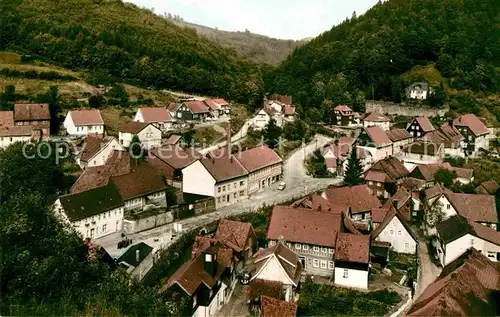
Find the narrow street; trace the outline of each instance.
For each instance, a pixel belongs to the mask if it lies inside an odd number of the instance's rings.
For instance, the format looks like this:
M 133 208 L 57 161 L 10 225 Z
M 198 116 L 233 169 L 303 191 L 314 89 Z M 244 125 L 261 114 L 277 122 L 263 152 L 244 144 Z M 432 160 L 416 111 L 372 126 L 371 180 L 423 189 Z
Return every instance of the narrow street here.
M 418 285 L 415 294 L 414 299 L 416 300 L 422 293 L 426 289 L 428 285 L 435 281 L 435 280 L 440 274 L 442 269 L 436 266 L 431 260 L 425 240 L 421 239 L 419 242 L 419 248 L 418 252 L 420 264 L 420 280 L 418 281 Z

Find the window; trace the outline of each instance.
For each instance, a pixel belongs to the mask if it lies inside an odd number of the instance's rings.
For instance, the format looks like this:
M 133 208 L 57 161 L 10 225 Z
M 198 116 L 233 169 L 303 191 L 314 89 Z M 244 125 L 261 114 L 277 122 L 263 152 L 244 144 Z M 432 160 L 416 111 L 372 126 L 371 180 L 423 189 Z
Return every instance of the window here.
M 293 247 L 291 245 L 291 243 L 286 243 L 287 247 L 289 248 Z
M 322 253 L 328 253 L 328 248 L 322 247 L 321 249 Z
M 295 249 L 300 250 L 301 248 L 301 244 L 297 243 L 295 245 Z
M 496 252 L 492 252 L 488 251 L 487 253 L 487 257 L 492 259 L 496 259 Z
M 447 204 L 447 209 L 449 210 L 451 208 L 450 204 Z
M 240 186 L 244 186 L 244 181 L 240 181 Z
M 399 235 L 397 236 L 401 236 L 401 231 L 399 229 L 397 234 Z
M 327 267 L 327 261 L 325 260 L 321 260 L 321 267 L 322 269 L 326 269 Z
M 390 235 L 393 236 L 394 234 L 394 230 L 390 230 Z
M 181 114 L 179 111 L 177 114 L 178 119 L 179 118 L 181 118 Z M 193 305 L 193 307 L 194 307 L 194 306 Z
M 343 274 L 343 278 L 348 278 L 348 270 L 346 269 L 344 269 Z
M 10 137 L 10 142 L 14 141 L 13 140 L 13 139 L 14 138 Z
M 313 251 L 318 252 L 319 252 L 319 247 L 318 246 L 314 246 L 313 249 Z
M 328 261 L 328 269 L 333 270 L 334 268 L 334 262 L 332 261 Z
M 238 188 L 237 187 L 237 183 L 234 183 L 233 186 L 234 189 Z
M 373 183 L 374 182 L 370 181 L 369 180 L 368 185 L 373 185 Z
M 273 240 L 271 240 L 269 244 L 271 245 L 269 246 L 274 246 L 275 245 L 275 241 Z
M 218 193 L 222 192 L 221 191 L 221 187 L 218 187 Z
M 381 187 L 381 183 L 377 183 L 377 187 Z
M 309 246 L 304 244 L 302 246 L 302 250 L 307 251 L 309 250 Z
M 221 202 L 221 198 L 219 196 L 217 199 L 217 203 L 220 203 Z
M 334 249 L 333 248 L 329 248 L 329 254 L 333 254 L 334 253 Z
M 409 243 L 405 243 L 405 249 L 409 249 Z
M 103 224 L 102 228 L 102 232 L 106 232 L 107 228 L 107 225 L 105 224 Z
M 319 260 L 318 259 L 314 259 L 313 262 L 313 267 L 318 268 L 319 266 Z
M 226 186 L 224 185 L 222 189 L 223 193 L 226 189 Z
M 235 198 L 237 198 L 237 193 L 234 193 L 233 196 Z

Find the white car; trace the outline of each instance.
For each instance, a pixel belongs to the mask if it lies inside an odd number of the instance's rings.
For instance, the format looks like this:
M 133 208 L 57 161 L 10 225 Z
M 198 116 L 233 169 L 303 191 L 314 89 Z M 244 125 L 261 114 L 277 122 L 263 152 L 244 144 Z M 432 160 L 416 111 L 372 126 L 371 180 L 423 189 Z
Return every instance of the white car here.
M 284 182 L 280 182 L 277 189 L 281 191 L 283 191 L 286 187 L 286 183 Z

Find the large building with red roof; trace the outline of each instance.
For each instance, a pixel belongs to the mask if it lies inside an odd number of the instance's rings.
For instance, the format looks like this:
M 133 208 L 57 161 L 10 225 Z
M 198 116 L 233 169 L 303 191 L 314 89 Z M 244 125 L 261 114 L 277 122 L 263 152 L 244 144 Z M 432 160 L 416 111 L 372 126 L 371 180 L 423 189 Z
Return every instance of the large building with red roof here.
M 479 149 L 483 149 L 488 150 L 489 146 L 489 138 L 490 132 L 485 123 L 473 114 L 465 114 L 459 116 L 453 120 L 453 125 L 460 133 L 464 138 L 463 151 L 466 156 L 477 156 Z
M 47 140 L 50 135 L 50 120 L 51 118 L 48 104 L 14 104 L 14 111 L 0 111 L 0 148 L 4 148 L 16 142 L 28 142 L 32 140 Z
M 146 123 L 151 123 L 162 131 L 167 131 L 172 130 L 174 120 L 171 114 L 166 107 L 139 107 L 133 120 L 134 121 Z

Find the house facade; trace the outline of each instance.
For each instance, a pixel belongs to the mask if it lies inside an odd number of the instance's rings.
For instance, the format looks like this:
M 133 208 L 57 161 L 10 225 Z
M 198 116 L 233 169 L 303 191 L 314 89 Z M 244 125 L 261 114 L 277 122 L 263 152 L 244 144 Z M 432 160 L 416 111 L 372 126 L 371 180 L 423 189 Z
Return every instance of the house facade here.
M 169 110 L 172 114 L 175 120 L 192 122 L 193 121 L 203 121 L 210 116 L 210 112 L 208 108 L 203 101 L 195 100 L 187 100 L 177 104 L 173 104 L 173 106 L 169 106 Z
M 64 121 L 63 125 L 69 135 L 82 136 L 86 136 L 90 134 L 104 134 L 104 122 L 102 118 L 99 110 L 70 110 L 67 115 Z
M 371 153 L 372 158 L 374 162 L 381 160 L 393 154 L 393 146 L 392 142 L 387 135 L 385 131 L 378 126 L 369 126 L 362 131 L 358 139 L 358 147 L 367 151 Z
M 372 126 L 377 126 L 381 128 L 382 130 L 387 131 L 390 129 L 390 125 L 391 119 L 384 115 L 380 113 L 372 112 L 363 119 L 363 127 L 366 128 Z
M 146 123 L 150 123 L 157 127 L 163 132 L 169 131 L 173 129 L 173 125 L 174 121 L 170 112 L 164 107 L 139 107 L 133 120 L 133 121 Z
M 148 149 L 148 150 L 156 147 L 160 147 L 162 143 L 162 131 L 155 125 L 151 123 L 145 123 L 134 121 L 129 121 L 120 127 L 119 134 L 119 141 L 122 146 L 126 148 L 130 147 L 130 145 L 134 137 L 137 136 L 140 142 L 142 148 Z
M 370 259 L 370 237 L 366 235 L 359 235 L 348 233 L 339 233 L 335 255 L 335 260 L 334 283 L 339 286 L 363 289 L 368 289 L 368 282 Z
M 413 138 L 411 134 L 405 130 L 403 129 L 393 129 L 386 131 L 386 133 L 388 137 L 392 142 L 392 155 L 397 155 L 402 152 L 405 147 L 413 142 Z
M 345 105 L 337 105 L 334 109 L 334 110 L 336 117 L 336 121 L 337 125 L 344 126 L 356 126 L 360 124 L 360 118 L 359 113 L 353 111 L 352 109 Z
M 410 85 L 410 86 L 406 88 L 406 97 L 409 99 L 422 100 L 426 100 L 433 91 L 432 90 L 426 82 L 415 82 Z
M 428 117 L 422 116 L 424 117 L 418 117 L 416 118 L 408 125 L 406 130 L 415 138 L 418 138 L 424 136 L 425 134 L 435 130 L 435 129 Z
M 78 154 L 76 159 L 77 163 L 83 169 L 88 167 L 92 167 L 103 166 L 114 151 L 123 151 L 125 150 L 115 137 L 110 137 L 90 136 L 86 138 L 84 146 L 82 151 Z
M 490 131 L 482 121 L 477 117 L 473 114 L 466 114 L 458 117 L 453 120 L 453 125 L 459 132 L 463 136 L 463 140 L 461 143 L 462 150 L 465 156 L 477 156 L 481 148 L 488 150 L 489 148 L 489 139 Z
M 27 126 L 31 127 L 35 135 L 39 135 L 39 139 L 47 140 L 50 135 L 50 122 L 51 118 L 49 104 L 14 104 L 13 119 L 15 126 Z
M 373 221 L 373 230 L 371 234 L 372 239 L 376 241 L 386 242 L 391 244 L 391 250 L 400 253 L 415 254 L 417 251 L 418 240 L 415 234 L 411 230 L 405 219 L 393 208 L 384 211 L 387 212 L 380 223 L 378 218 L 377 222 Z
M 444 147 L 442 143 L 415 142 L 404 147 L 400 157 L 404 163 L 405 167 L 409 170 L 413 170 L 417 165 L 434 164 L 438 164 L 443 162 L 444 158 Z

